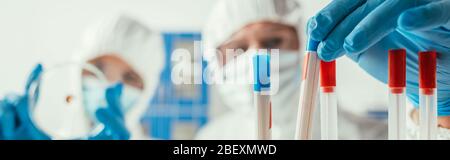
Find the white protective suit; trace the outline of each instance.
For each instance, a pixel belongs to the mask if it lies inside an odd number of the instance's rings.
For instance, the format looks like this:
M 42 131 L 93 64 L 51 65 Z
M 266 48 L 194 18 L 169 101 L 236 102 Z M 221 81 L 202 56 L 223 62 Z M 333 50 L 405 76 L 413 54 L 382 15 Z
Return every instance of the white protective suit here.
M 297 29 L 299 38 L 303 30 L 302 18 L 300 12 L 300 6 L 298 2 L 293 0 L 220 0 L 213 9 L 203 33 L 204 51 L 204 57 L 209 63 L 209 65 L 218 65 L 215 49 L 230 39 L 233 34 L 245 26 L 254 22 L 267 21 L 275 22 L 292 26 Z M 216 88 L 220 99 L 224 104 L 228 111 L 222 114 L 218 114 L 216 119 L 212 119 L 197 135 L 197 139 L 255 139 L 256 135 L 256 111 L 253 107 L 253 93 L 251 84 L 218 84 L 212 87 Z M 281 51 L 279 59 L 280 66 L 279 71 L 279 92 L 272 96 L 273 124 L 272 133 L 274 139 L 292 139 L 294 135 L 296 115 L 298 103 L 301 66 L 301 51 Z M 239 75 L 252 75 L 248 60 L 247 65 L 241 64 L 237 70 L 242 73 L 236 73 Z M 240 55 L 233 61 L 239 63 L 243 62 Z M 233 62 L 229 62 L 222 68 L 226 68 L 228 64 L 233 64 Z M 246 56 L 253 53 L 245 53 Z M 220 71 L 221 67 L 216 66 Z
M 124 113 L 127 127 L 131 134 L 131 139 L 144 139 L 149 138 L 143 133 L 143 129 L 140 125 L 140 119 L 148 105 L 150 97 L 152 97 L 159 81 L 160 74 L 164 65 L 164 57 L 162 39 L 161 35 L 159 32 L 152 30 L 144 24 L 134 19 L 127 16 L 122 15 L 102 21 L 87 30 L 83 38 L 83 50 L 79 54 L 79 58 L 83 61 L 88 61 L 92 59 L 103 55 L 112 53 L 127 62 L 140 76 L 144 83 L 144 89 L 139 99 L 128 113 Z

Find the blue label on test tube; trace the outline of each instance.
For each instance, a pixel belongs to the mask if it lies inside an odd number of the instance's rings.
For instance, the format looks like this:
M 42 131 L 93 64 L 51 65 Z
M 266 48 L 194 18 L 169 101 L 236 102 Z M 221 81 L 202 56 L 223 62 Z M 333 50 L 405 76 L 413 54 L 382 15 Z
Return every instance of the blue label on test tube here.
M 270 55 L 268 54 L 258 54 L 253 57 L 253 61 L 254 81 L 254 91 L 260 92 L 261 91 L 269 91 L 270 89 Z

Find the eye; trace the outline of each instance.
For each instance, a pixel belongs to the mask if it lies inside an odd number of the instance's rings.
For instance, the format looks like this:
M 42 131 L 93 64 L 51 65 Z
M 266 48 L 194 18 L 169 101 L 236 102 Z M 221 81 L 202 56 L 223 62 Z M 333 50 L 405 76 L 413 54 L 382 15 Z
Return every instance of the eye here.
M 248 50 L 248 46 L 246 45 L 241 45 L 236 48 L 234 49 L 239 50 L 240 50 L 244 52 L 246 52 Z
M 236 58 L 234 57 L 241 55 L 239 54 L 245 53 L 248 49 L 249 48 L 248 45 L 244 44 L 230 44 L 226 46 L 224 46 L 220 48 L 222 57 L 225 62 L 231 60 L 229 59 Z
M 262 42 L 262 46 L 263 48 L 272 49 L 278 49 L 281 45 L 283 41 L 283 39 L 278 37 L 274 37 L 276 38 L 273 38 L 266 40 Z
M 240 52 L 238 53 L 242 52 L 242 53 L 247 51 L 249 47 L 247 46 L 249 45 L 243 44 L 232 44 L 234 45 L 229 45 L 225 46 L 222 48 L 221 48 L 224 52 L 225 54 L 227 50 L 230 50 L 234 52 Z
M 135 86 L 133 85 L 138 85 L 140 82 L 140 78 L 136 73 L 132 72 L 127 72 L 123 75 L 123 79 L 124 83 L 126 83 Z
M 104 64 L 100 61 L 96 61 L 94 64 L 95 67 L 99 70 L 103 72 L 105 72 L 104 68 L 105 70 L 105 68 Z

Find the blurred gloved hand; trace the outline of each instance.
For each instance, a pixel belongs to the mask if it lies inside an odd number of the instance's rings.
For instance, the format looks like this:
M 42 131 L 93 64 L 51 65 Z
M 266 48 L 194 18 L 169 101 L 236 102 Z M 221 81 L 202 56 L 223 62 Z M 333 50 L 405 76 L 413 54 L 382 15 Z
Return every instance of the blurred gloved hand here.
M 121 105 L 120 98 L 122 94 L 123 87 L 123 83 L 119 83 L 109 87 L 106 91 L 106 98 L 108 106 L 107 108 L 101 108 L 97 110 L 95 114 L 99 122 L 103 124 L 103 130 L 97 135 L 90 137 L 89 140 L 126 140 L 130 138 L 130 134 L 125 126 L 124 116 L 121 110 Z
M 30 102 L 36 102 L 39 95 L 39 85 L 36 85 L 34 97 L 31 97 L 29 93 L 35 83 L 39 83 L 40 77 L 43 71 L 43 67 L 39 64 L 34 69 L 28 78 L 24 93 L 21 95 L 17 95 L 13 94 L 5 96 L 5 98 L 0 101 L 0 139 L 9 140 L 49 140 L 52 138 L 38 128 L 36 126 L 31 118 L 30 112 L 34 106 Z M 129 139 L 130 135 L 125 126 L 123 114 L 120 109 L 120 98 L 124 84 L 120 83 L 115 85 L 114 85 L 106 90 L 106 97 L 108 106 L 105 108 L 101 108 L 96 111 L 97 118 L 103 126 L 99 132 L 86 138 L 90 140 L 124 140 Z M 29 100 L 33 98 L 33 101 Z
M 13 94 L 7 95 L 4 99 L 0 100 L 0 138 L 8 140 L 49 140 L 50 138 L 38 129 L 33 123 L 31 119 L 29 114 L 30 106 L 30 97 L 29 95 L 31 87 L 33 84 L 38 82 L 41 75 L 43 71 L 42 65 L 38 64 L 30 74 L 26 83 L 25 89 L 22 95 Z M 38 97 L 37 93 L 36 96 L 32 97 L 35 101 Z M 36 88 L 36 92 L 39 93 L 39 88 Z
M 418 89 L 418 51 L 434 50 L 438 51 L 437 68 L 438 106 L 438 114 L 441 116 L 450 116 L 450 5 L 450 0 L 339 0 L 334 0 L 330 4 L 311 19 L 308 24 L 308 33 L 313 40 L 321 41 L 318 50 L 319 57 L 324 60 L 329 61 L 337 58 L 346 55 L 357 63 L 362 68 L 372 76 L 385 83 L 387 82 L 388 52 L 389 49 L 405 48 L 407 51 L 407 95 L 410 101 L 417 107 L 419 102 Z

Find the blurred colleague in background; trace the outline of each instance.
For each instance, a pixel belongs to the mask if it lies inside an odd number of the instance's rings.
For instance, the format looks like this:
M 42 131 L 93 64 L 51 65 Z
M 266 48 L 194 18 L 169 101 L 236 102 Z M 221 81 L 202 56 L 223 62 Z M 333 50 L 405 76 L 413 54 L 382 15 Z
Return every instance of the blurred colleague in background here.
M 298 92 L 300 81 L 300 61 L 301 57 L 300 44 L 300 37 L 303 32 L 300 26 L 302 26 L 300 6 L 295 0 L 219 0 L 208 20 L 203 33 L 205 50 L 204 57 L 209 63 L 209 65 L 216 65 L 217 70 L 230 70 L 236 72 L 228 74 L 221 78 L 233 80 L 252 75 L 250 60 L 239 60 L 252 54 L 259 49 L 279 49 L 279 82 L 273 82 L 279 84 L 278 92 L 272 96 L 273 122 L 273 131 L 274 139 L 293 139 L 295 127 L 296 111 L 298 100 Z M 253 106 L 253 92 L 251 84 L 245 84 L 229 83 L 225 82 L 225 84 L 219 84 L 215 85 L 223 103 L 230 111 L 211 118 L 212 120 L 208 125 L 201 130 L 197 137 L 199 139 L 254 139 L 256 134 L 256 115 Z M 226 54 L 226 50 L 241 50 L 243 53 L 232 58 L 228 58 Z M 226 68 L 236 67 L 236 70 L 228 69 Z
M 109 82 L 123 82 L 128 90 L 129 95 L 123 95 L 123 106 L 122 111 L 125 115 L 125 120 L 127 127 L 131 132 L 132 138 L 141 139 L 146 137 L 140 124 L 140 119 L 146 108 L 149 100 L 153 95 L 159 81 L 160 74 L 164 65 L 164 59 L 162 38 L 160 33 L 151 29 L 143 23 L 136 20 L 125 15 L 121 15 L 112 19 L 102 21 L 98 24 L 93 26 L 86 33 L 84 37 L 84 49 L 80 55 L 82 60 L 86 61 L 100 69 L 105 75 Z M 149 63 L 149 60 L 154 60 L 153 63 Z M 96 107 L 95 105 L 85 107 Z
M 82 84 L 71 84 L 61 87 L 81 87 L 71 94 L 81 98 L 75 98 L 80 100 L 84 113 L 78 114 L 73 123 L 66 126 L 72 128 L 74 132 L 80 133 L 83 128 L 96 128 L 100 126 L 98 131 L 93 131 L 82 137 L 72 137 L 72 133 L 56 133 L 63 132 L 61 128 L 41 127 L 49 125 L 38 122 L 51 122 L 65 121 L 77 113 L 69 108 L 61 110 L 61 106 L 49 103 L 42 107 L 35 108 L 35 103 L 42 103 L 41 97 L 58 98 L 57 93 L 38 92 L 47 90 L 40 85 L 47 79 L 41 77 L 48 68 L 38 65 L 30 76 L 23 94 L 16 96 L 7 96 L 0 103 L 0 139 L 61 139 L 65 138 L 88 139 L 130 139 L 142 139 L 146 138 L 140 125 L 139 117 L 144 113 L 148 100 L 152 95 L 159 81 L 159 77 L 164 61 L 160 34 L 150 29 L 142 23 L 130 17 L 121 15 L 113 18 L 103 20 L 89 28 L 84 37 L 82 49 L 74 54 L 73 62 L 86 65 L 80 65 L 82 72 L 75 72 L 81 80 L 70 81 Z M 63 117 L 39 116 L 41 112 L 48 112 L 41 115 L 63 114 L 69 111 L 69 116 Z M 33 85 L 37 85 L 36 93 L 29 95 Z M 148 63 L 148 59 L 156 59 L 155 63 Z M 50 87 L 59 86 L 56 84 L 49 84 Z M 68 103 L 74 99 L 68 96 Z M 36 98 L 35 102 L 28 100 Z M 74 93 L 78 90 L 82 93 Z M 78 123 L 80 122 L 92 122 L 90 123 Z M 64 138 L 58 135 L 66 135 Z M 46 121 L 38 118 L 48 119 Z M 52 113 L 60 111 L 62 113 Z

